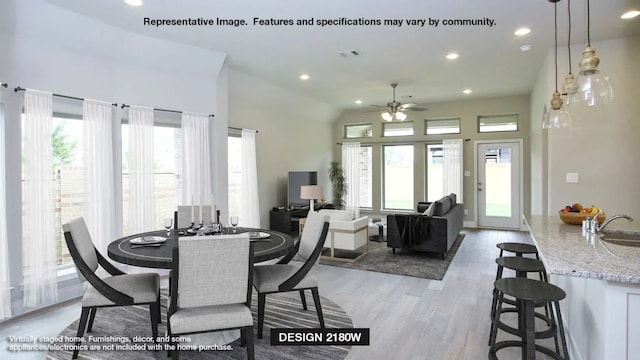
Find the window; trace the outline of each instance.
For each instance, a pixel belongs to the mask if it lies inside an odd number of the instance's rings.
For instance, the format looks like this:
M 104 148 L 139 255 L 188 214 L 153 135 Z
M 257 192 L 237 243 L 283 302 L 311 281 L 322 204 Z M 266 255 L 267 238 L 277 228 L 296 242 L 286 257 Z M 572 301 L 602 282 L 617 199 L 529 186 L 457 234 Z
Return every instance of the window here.
M 507 114 L 504 115 L 478 116 L 478 126 L 479 132 L 493 132 L 514 131 L 518 130 L 518 114 Z
M 383 183 L 384 181 L 383 207 L 386 209 L 403 209 L 410 210 L 414 208 L 414 201 L 413 197 L 414 189 L 414 150 L 413 145 L 383 145 L 384 169 Z
M 383 136 L 387 137 L 396 136 L 409 136 L 414 134 L 413 127 L 413 122 L 402 122 L 396 123 L 392 122 L 390 123 L 383 123 Z
M 84 184 L 82 142 L 83 126 L 80 116 L 68 114 L 54 113 L 53 118 L 52 145 L 52 155 L 53 159 L 52 180 L 54 184 L 54 205 L 52 209 L 55 215 L 54 228 L 56 247 L 56 255 L 57 265 L 63 265 L 73 263 L 68 251 L 62 230 L 62 224 L 84 214 Z M 24 218 L 23 223 L 23 234 L 29 233 L 26 228 L 32 221 Z M 25 164 L 23 155 L 23 170 Z M 26 128 L 23 123 L 22 129 Z M 23 173 L 23 184 L 25 178 Z
M 240 211 L 242 203 L 242 155 L 242 140 L 240 136 L 231 134 L 228 137 L 228 190 L 229 212 L 229 216 L 240 216 Z
M 360 207 L 367 208 L 373 208 L 372 197 L 372 146 L 362 146 L 360 149 L 360 183 L 359 194 L 360 198 L 359 201 Z
M 443 160 L 443 148 L 442 144 L 428 144 L 426 147 L 426 185 L 427 201 L 432 202 L 436 201 L 444 196 L 444 183 Z
M 357 125 L 345 125 L 344 130 L 344 138 L 353 138 L 372 137 L 372 124 L 359 124 Z
M 181 175 L 182 133 L 177 121 L 171 124 L 167 122 L 160 123 L 156 118 L 154 125 L 154 183 L 155 205 L 155 217 L 158 229 L 163 228 L 163 218 L 173 217 L 182 196 Z M 128 143 L 128 124 L 122 123 L 122 180 L 123 202 L 122 206 L 123 218 L 123 233 L 128 234 L 129 216 L 129 200 Z
M 429 135 L 448 134 L 455 134 L 460 133 L 460 118 L 444 118 L 440 119 L 425 119 L 425 134 Z

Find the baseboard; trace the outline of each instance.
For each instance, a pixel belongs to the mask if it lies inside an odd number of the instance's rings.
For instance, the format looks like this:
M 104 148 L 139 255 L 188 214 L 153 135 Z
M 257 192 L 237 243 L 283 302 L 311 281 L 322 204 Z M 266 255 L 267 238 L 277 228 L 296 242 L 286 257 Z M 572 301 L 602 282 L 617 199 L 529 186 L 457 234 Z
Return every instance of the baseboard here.
M 476 221 L 463 221 L 463 228 L 476 228 L 477 226 L 478 225 L 474 222 Z

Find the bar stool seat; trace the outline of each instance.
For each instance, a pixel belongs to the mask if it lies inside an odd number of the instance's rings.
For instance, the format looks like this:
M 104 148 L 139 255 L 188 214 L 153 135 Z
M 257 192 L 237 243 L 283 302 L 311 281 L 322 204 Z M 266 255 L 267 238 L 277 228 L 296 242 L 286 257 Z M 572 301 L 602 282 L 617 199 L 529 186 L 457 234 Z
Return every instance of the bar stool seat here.
M 516 277 L 527 278 L 527 273 L 538 273 L 540 277 L 540 281 L 548 282 L 546 270 L 543 263 L 539 260 L 531 258 L 506 256 L 495 259 L 498 266 L 496 277 L 497 280 L 502 278 L 504 268 L 510 269 L 516 271 Z M 548 308 L 548 301 L 534 303 L 535 308 L 545 306 L 545 315 L 535 312 L 535 316 L 547 323 L 548 329 L 536 333 L 536 338 L 544 338 L 553 336 L 555 330 L 553 322 L 550 317 L 550 311 Z M 514 335 L 519 335 L 519 330 L 500 321 L 497 326 L 502 330 L 510 333 Z M 492 300 L 491 318 L 493 322 L 498 301 L 497 294 L 498 290 L 494 288 L 493 301 Z M 503 296 L 502 303 L 517 306 L 516 300 L 504 297 Z M 518 308 L 504 308 L 500 308 L 501 313 L 509 313 L 518 312 Z
M 515 253 L 517 257 L 522 257 L 523 254 L 535 254 L 539 260 L 537 248 L 534 245 L 522 243 L 512 242 L 503 242 L 496 245 L 500 250 L 500 257 L 502 257 L 504 251 Z
M 569 358 L 559 305 L 559 301 L 566 297 L 566 293 L 557 286 L 541 281 L 524 278 L 503 278 L 495 281 L 494 285 L 498 295 L 498 309 L 501 308 L 504 295 L 514 296 L 518 304 L 518 335 L 522 339 L 496 342 L 497 331 L 501 312 L 496 310 L 491 329 L 489 359 L 497 359 L 496 351 L 508 347 L 522 347 L 522 359 L 535 359 L 535 351 L 541 352 L 557 360 L 565 360 Z M 535 343 L 536 338 L 535 325 L 535 313 L 534 309 L 536 303 L 551 303 L 551 318 L 554 323 L 554 330 L 552 335 L 555 339 L 556 351 Z M 562 342 L 563 354 L 560 354 L 557 335 L 558 331 Z

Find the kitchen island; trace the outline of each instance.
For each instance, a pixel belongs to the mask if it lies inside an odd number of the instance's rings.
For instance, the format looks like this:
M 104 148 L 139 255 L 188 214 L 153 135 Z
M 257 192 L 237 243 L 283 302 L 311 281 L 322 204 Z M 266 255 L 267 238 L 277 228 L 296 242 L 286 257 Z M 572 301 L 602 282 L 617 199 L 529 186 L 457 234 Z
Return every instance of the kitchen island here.
M 563 224 L 557 216 L 524 215 L 532 239 L 550 276 L 550 281 L 565 290 L 568 297 L 561 302 L 564 324 L 567 330 L 571 358 L 577 360 L 591 360 L 616 359 L 640 360 L 640 247 L 621 246 L 603 242 L 596 236 L 584 233 L 580 226 Z M 639 222 L 630 223 L 624 219 L 612 221 L 606 228 L 606 232 L 623 232 L 640 233 Z

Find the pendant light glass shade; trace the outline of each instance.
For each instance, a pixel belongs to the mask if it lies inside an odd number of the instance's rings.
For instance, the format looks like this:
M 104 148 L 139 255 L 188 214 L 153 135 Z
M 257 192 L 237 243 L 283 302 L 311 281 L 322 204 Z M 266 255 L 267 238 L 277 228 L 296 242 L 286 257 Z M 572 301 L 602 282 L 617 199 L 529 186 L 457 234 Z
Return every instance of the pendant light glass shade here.
M 592 47 L 588 46 L 583 52 L 583 56 L 579 63 L 580 67 L 580 72 L 577 78 L 578 92 L 574 99 L 577 102 L 586 102 L 588 106 L 594 106 L 600 104 L 609 103 L 614 100 L 612 85 L 607 74 L 598 68 L 599 63 L 599 59 Z
M 563 101 L 561 97 L 559 92 L 555 91 L 553 95 L 550 103 L 551 107 L 546 111 L 543 117 L 543 121 L 542 126 L 544 129 L 557 128 L 567 128 L 571 127 L 571 117 L 567 109 L 563 106 Z

